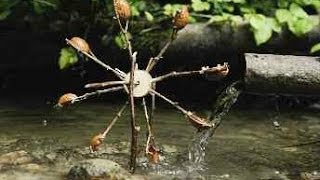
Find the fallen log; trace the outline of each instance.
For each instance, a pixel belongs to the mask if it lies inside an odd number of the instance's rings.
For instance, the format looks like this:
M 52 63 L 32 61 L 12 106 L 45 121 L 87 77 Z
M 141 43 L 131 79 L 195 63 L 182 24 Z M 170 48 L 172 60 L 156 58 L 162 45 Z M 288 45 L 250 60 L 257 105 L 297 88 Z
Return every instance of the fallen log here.
M 320 96 L 320 58 L 318 57 L 283 55 L 263 54 L 245 53 L 246 69 L 244 77 L 246 86 L 246 92 L 252 93 L 273 94 L 295 95 L 302 96 Z

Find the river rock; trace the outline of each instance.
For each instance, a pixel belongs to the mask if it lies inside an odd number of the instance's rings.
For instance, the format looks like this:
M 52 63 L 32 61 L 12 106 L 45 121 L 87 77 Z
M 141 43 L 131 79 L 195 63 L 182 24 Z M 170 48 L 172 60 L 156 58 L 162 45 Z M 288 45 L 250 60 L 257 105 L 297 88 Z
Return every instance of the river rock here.
M 33 160 L 33 159 L 30 154 L 23 150 L 19 150 L 21 151 L 16 151 L 7 153 L 0 156 L 0 165 L 18 165 L 31 163 Z
M 115 162 L 109 160 L 103 159 L 91 159 L 87 160 L 81 161 L 80 162 L 72 167 L 69 172 L 67 176 L 67 180 L 88 180 L 94 178 L 102 178 L 123 179 L 131 179 L 130 177 L 130 173 L 128 172 Z

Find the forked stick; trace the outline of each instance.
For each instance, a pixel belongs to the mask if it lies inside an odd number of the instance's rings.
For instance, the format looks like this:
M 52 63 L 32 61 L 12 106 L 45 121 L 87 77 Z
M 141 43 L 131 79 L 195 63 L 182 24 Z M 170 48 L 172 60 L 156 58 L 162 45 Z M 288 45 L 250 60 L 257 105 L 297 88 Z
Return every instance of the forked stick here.
M 212 68 L 206 67 L 202 67 L 202 69 L 201 70 L 191 71 L 178 72 L 174 71 L 170 73 L 163 75 L 153 79 L 153 82 L 156 82 L 164 80 L 171 77 L 184 76 L 199 74 L 203 74 L 207 73 L 214 74 L 221 76 L 226 76 L 228 72 L 229 68 L 227 63 L 225 63 L 222 65 L 219 64 L 215 67 L 210 67 Z

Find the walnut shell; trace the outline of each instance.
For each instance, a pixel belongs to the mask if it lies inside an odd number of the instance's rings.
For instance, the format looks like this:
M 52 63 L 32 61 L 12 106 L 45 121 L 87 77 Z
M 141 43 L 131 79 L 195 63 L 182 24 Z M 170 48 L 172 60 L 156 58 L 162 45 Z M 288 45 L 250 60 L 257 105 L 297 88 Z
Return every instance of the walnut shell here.
M 188 24 L 189 14 L 188 8 L 185 4 L 184 6 L 182 6 L 181 10 L 177 12 L 173 20 L 173 28 L 179 30 L 183 28 Z
M 131 9 L 129 3 L 125 0 L 115 0 L 115 4 L 114 5 L 115 11 L 118 16 L 121 20 L 128 20 L 130 18 L 131 14 Z
M 67 93 L 63 95 L 59 98 L 58 102 L 58 106 L 63 107 L 68 105 L 72 103 L 73 100 L 77 98 L 77 95 L 76 95 L 72 93 Z
M 91 50 L 87 42 L 83 39 L 79 37 L 72 37 L 69 42 L 70 44 L 80 51 L 88 53 L 92 52 L 91 51 Z

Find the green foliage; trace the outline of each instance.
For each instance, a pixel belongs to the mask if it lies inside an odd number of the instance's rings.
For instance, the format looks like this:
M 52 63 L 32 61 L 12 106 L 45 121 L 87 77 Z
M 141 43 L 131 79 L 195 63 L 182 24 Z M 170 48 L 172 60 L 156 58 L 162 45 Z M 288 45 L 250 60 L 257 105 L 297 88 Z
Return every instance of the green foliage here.
M 114 41 L 116 45 L 120 48 L 124 49 L 128 47 L 127 46 L 125 39 L 125 35 L 123 33 L 119 33 L 116 37 L 115 35 Z M 127 33 L 127 37 L 128 35 L 129 41 L 132 37 L 132 36 L 128 31 Z
M 11 14 L 13 6 L 14 7 L 18 2 L 19 4 L 19 0 L 2 0 L 2 2 L 0 2 L 0 21 L 5 19 Z
M 59 63 L 59 68 L 62 70 L 67 68 L 73 65 L 78 62 L 78 57 L 75 49 L 70 47 L 66 47 L 68 48 L 62 48 L 60 52 L 60 55 L 58 65 Z
M 310 51 L 310 53 L 315 53 L 320 51 L 320 43 L 316 43 L 318 44 L 313 45 Z
M 207 21 L 208 24 L 213 23 L 219 24 L 230 23 L 236 26 L 247 21 L 253 34 L 256 44 L 260 45 L 267 42 L 271 38 L 274 33 L 280 33 L 283 29 L 287 29 L 296 36 L 302 36 L 309 32 L 317 25 L 319 20 L 310 17 L 311 13 L 320 12 L 320 0 L 277 0 L 273 1 L 263 0 L 190 0 L 189 9 L 191 14 L 190 18 L 190 22 L 200 22 Z M 15 10 L 26 9 L 34 10 L 23 12 L 37 15 L 46 14 L 49 12 L 61 13 L 59 17 L 70 17 L 70 19 L 82 21 L 83 26 L 96 24 L 100 24 L 107 20 L 111 19 L 113 15 L 113 2 L 105 0 L 68 1 L 56 0 L 2 0 L 0 3 L 0 21 L 5 19 L 16 12 Z M 165 21 L 166 25 L 180 8 L 183 5 L 176 2 L 184 2 L 182 1 L 175 1 L 166 4 L 161 1 L 133 0 L 129 0 L 134 21 L 143 21 L 146 25 L 147 30 L 151 26 L 161 24 Z M 120 37 L 118 35 L 114 40 L 119 47 L 124 47 Z M 16 18 L 25 19 L 21 16 Z M 71 21 L 66 20 L 66 24 Z M 20 15 L 24 13 L 17 12 Z
M 192 0 L 192 9 L 197 12 L 206 11 L 208 11 L 209 10 L 211 5 L 210 4 L 209 2 L 198 0 Z

